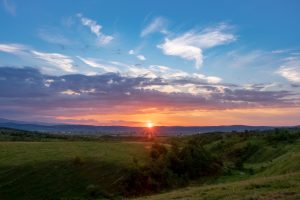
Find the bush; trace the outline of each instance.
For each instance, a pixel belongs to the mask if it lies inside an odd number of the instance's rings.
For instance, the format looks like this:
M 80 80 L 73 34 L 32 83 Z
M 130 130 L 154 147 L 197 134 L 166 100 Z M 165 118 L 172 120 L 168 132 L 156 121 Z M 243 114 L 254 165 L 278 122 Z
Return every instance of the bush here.
M 222 167 L 222 162 L 221 162 L 211 154 L 203 148 L 200 142 L 196 140 L 192 140 L 180 149 L 177 145 L 173 143 L 169 151 L 164 145 L 158 144 L 153 144 L 149 155 L 151 159 L 147 164 L 135 168 L 129 172 L 128 176 L 124 179 L 123 188 L 123 193 L 128 196 L 132 195 L 137 196 L 135 195 L 147 194 L 185 185 L 191 180 L 198 179 L 207 176 L 214 176 L 220 174 Z
M 258 144 L 254 144 L 250 142 L 248 142 L 241 145 L 240 145 L 236 147 L 232 147 L 230 150 L 230 151 L 227 156 L 234 160 L 234 164 L 236 168 L 240 170 L 244 169 L 244 164 L 250 156 L 254 154 L 259 149 L 259 145 Z

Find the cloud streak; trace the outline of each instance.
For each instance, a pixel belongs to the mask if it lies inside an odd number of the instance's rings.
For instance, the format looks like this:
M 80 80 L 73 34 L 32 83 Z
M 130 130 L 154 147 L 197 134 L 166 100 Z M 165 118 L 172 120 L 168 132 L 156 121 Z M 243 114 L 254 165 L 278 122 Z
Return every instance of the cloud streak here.
M 63 55 L 58 53 L 47 53 L 36 51 L 31 51 L 32 54 L 37 58 L 45 61 L 49 64 L 57 67 L 62 70 L 66 72 L 75 72 L 75 70 L 73 64 L 74 61 L 68 56 Z
M 76 57 L 78 58 L 84 63 L 89 66 L 94 67 L 92 68 L 97 68 L 101 69 L 105 72 L 118 72 L 118 69 L 116 67 L 108 65 L 109 64 L 105 64 L 99 63 L 100 62 L 95 59 L 91 58 L 83 58 L 79 56 Z
M 102 26 L 96 22 L 96 21 L 83 16 L 81 13 L 78 13 L 77 16 L 80 20 L 82 25 L 85 26 L 89 27 L 90 31 L 97 37 L 97 44 L 100 46 L 102 46 L 110 43 L 114 38 L 113 36 L 107 35 L 101 32 Z
M 76 71 L 74 61 L 72 58 L 66 55 L 58 53 L 51 53 L 43 52 L 35 50 L 28 46 L 19 44 L 0 44 L 0 51 L 11 54 L 13 54 L 21 58 L 25 58 L 27 60 L 31 63 L 38 64 L 42 62 L 43 63 L 41 67 L 38 68 L 46 71 L 51 74 L 56 73 L 72 73 Z
M 154 33 L 157 32 L 162 32 L 160 33 L 166 34 L 168 31 L 166 29 L 167 20 L 165 18 L 161 17 L 156 17 L 141 31 L 140 36 L 140 37 L 144 37 Z
M 192 31 L 187 32 L 177 37 L 171 39 L 166 37 L 165 40 L 162 44 L 157 45 L 158 48 L 162 50 L 165 55 L 177 56 L 186 60 L 193 61 L 195 62 L 195 65 L 198 69 L 202 66 L 204 58 L 203 57 L 203 50 L 217 46 L 232 42 L 236 40 L 236 36 L 228 32 L 229 26 L 222 24 L 216 27 L 204 29 L 204 30 L 200 32 Z
M 43 40 L 50 43 L 61 45 L 69 45 L 73 43 L 67 38 L 60 34 L 55 32 L 56 31 L 44 29 L 39 29 L 38 32 L 38 36 Z
M 19 44 L 0 44 L 0 51 L 8 53 L 17 54 L 18 54 L 22 52 L 27 49 L 27 47 L 23 45 Z

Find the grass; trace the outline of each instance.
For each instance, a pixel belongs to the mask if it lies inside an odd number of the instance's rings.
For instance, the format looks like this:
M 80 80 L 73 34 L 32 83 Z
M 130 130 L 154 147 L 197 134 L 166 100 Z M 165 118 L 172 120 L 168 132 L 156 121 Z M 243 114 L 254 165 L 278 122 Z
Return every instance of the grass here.
M 210 185 L 203 186 L 199 187 L 188 187 L 170 192 L 152 196 L 137 198 L 140 199 L 159 200 L 172 199 L 199 200 L 197 199 L 216 200 L 222 199 L 235 200 L 258 200 L 263 199 L 268 200 L 279 199 L 286 200 L 290 199 L 296 200 L 300 198 L 300 173 L 293 173 L 289 174 L 266 177 L 252 178 L 248 180 L 233 182 Z
M 58 137 L 54 135 L 41 135 L 35 133 L 12 130 L 0 130 L 0 169 L 0 198 L 5 200 L 16 199 L 34 200 L 41 199 L 122 199 L 120 192 L 123 177 L 127 175 L 129 170 L 149 161 L 149 150 L 152 144 L 151 142 L 146 142 L 141 138 L 79 138 Z M 232 152 L 237 152 L 250 144 L 255 144 L 255 151 L 246 151 L 247 156 L 242 169 L 234 168 L 229 172 L 217 177 L 204 177 L 195 180 L 187 187 L 150 196 L 144 196 L 136 199 L 158 200 L 163 199 L 205 199 L 209 200 L 226 199 L 234 200 L 239 199 L 249 200 L 272 199 L 300 199 L 300 140 L 271 140 L 257 133 L 248 136 L 243 134 L 232 134 L 222 135 L 217 133 L 198 136 L 167 138 L 157 138 L 158 142 L 164 143 L 169 149 L 171 140 L 176 140 L 181 144 L 187 143 L 188 139 L 200 139 L 206 148 L 217 155 L 227 155 L 223 157 L 225 165 L 230 167 Z
M 211 180 L 199 186 L 199 182 L 193 185 L 185 188 L 165 192 L 160 194 L 137 198 L 138 199 L 161 200 L 166 199 L 213 200 L 225 199 L 232 200 L 238 200 L 242 199 L 247 200 L 259 200 L 263 199 L 268 200 L 278 199 L 285 200 L 295 200 L 300 199 L 300 142 L 299 140 L 291 144 L 287 143 L 281 143 L 276 146 L 267 146 L 266 144 L 248 159 L 245 165 L 246 170 L 250 168 L 254 169 L 254 174 L 250 175 L 241 171 L 236 171 L 229 175 L 222 176 L 215 180 Z
M 101 193 L 96 195 L 109 197 L 113 195 L 117 194 L 118 182 L 128 168 L 132 167 L 133 163 L 133 157 L 143 163 L 149 143 L 105 142 L 0 142 L 0 195 L 1 199 L 57 199 L 64 198 L 68 199 L 72 198 L 81 199 L 89 198 L 89 195 L 95 195 L 94 193 Z

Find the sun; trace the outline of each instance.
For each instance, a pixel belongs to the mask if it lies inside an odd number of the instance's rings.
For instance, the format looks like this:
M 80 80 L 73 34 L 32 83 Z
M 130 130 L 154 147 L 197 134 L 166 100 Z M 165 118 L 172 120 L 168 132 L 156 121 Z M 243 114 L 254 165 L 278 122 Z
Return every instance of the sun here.
M 148 128 L 152 128 L 153 127 L 153 123 L 151 122 L 147 122 L 147 126 Z

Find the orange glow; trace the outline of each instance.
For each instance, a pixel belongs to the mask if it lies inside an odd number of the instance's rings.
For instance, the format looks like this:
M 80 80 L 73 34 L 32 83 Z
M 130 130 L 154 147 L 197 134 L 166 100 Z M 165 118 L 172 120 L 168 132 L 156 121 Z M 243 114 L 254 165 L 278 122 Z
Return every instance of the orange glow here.
M 300 108 L 266 108 L 244 109 L 213 110 L 180 110 L 145 108 L 144 109 L 140 109 L 135 112 L 131 110 L 124 112 L 109 114 L 93 114 L 89 113 L 71 116 L 60 116 L 56 118 L 63 122 L 87 124 L 94 125 L 114 125 L 137 126 L 150 128 L 154 126 L 154 123 L 157 126 L 199 126 L 222 125 L 271 125 L 281 126 L 282 125 L 300 125 Z M 150 117 L 153 121 L 149 121 Z M 117 119 L 118 123 L 114 123 Z

